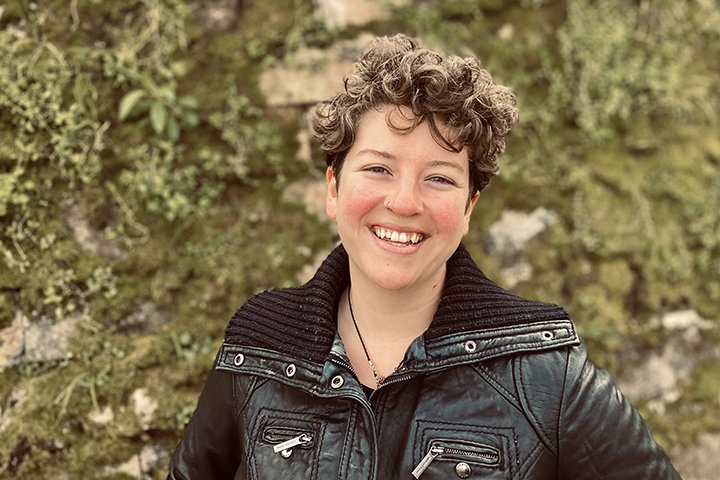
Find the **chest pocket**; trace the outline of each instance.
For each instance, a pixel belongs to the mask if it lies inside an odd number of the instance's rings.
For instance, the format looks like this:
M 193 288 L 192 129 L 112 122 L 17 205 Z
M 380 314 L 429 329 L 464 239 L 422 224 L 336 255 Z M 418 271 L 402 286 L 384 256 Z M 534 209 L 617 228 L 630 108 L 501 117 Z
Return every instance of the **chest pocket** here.
M 415 467 L 412 473 L 413 477 L 420 480 L 475 479 L 512 480 L 516 477 L 516 450 L 512 429 L 506 428 L 473 426 L 419 421 L 414 446 Z
M 316 479 L 318 470 L 318 454 L 324 431 L 324 424 L 320 421 L 295 413 L 264 409 L 257 418 L 253 432 L 253 440 L 248 461 L 251 478 L 256 480 L 272 478 L 295 479 Z

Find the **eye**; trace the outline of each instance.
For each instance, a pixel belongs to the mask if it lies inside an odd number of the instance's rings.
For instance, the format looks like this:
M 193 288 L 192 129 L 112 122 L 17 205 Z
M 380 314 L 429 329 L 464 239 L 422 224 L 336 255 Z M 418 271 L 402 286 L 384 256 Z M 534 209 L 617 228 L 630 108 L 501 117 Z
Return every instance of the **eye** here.
M 389 173 L 388 169 L 386 167 L 382 166 L 373 165 L 365 168 L 363 170 L 371 173 L 380 174 Z
M 453 185 L 457 184 L 454 181 L 448 178 L 441 176 L 436 176 L 438 175 L 430 177 L 429 176 L 429 180 L 432 182 L 442 184 Z

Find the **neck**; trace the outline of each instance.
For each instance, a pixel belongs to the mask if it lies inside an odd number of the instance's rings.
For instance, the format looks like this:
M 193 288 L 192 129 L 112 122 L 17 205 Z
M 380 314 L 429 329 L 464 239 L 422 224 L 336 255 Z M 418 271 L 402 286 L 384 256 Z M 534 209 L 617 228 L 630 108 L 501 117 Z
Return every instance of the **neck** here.
M 351 275 L 351 290 L 353 307 L 356 319 L 363 333 L 371 339 L 383 339 L 387 342 L 395 342 L 399 341 L 408 343 L 421 334 L 428 328 L 439 305 L 444 284 L 445 272 L 441 271 L 433 281 L 399 290 L 391 290 L 385 289 L 372 282 L 366 282 L 364 278 Z
M 430 324 L 439 305 L 444 277 L 443 271 L 441 278 L 423 290 L 417 288 L 392 291 L 380 288 L 375 283 L 359 281 L 351 276 L 351 285 L 341 296 L 338 313 L 338 331 L 345 345 L 346 353 L 359 379 L 363 384 L 373 387 L 379 386 L 385 378 L 393 372 L 401 362 L 408 347 L 414 339 L 423 334 Z

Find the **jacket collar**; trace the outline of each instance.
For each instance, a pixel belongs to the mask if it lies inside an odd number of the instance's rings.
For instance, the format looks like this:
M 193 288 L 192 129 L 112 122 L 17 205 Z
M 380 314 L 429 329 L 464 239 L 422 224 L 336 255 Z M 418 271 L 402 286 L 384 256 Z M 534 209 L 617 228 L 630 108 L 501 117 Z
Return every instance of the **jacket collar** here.
M 337 305 L 341 294 L 350 282 L 348 256 L 341 244 L 330 253 L 311 280 L 304 285 L 296 288 L 269 290 L 253 297 L 231 317 L 225 333 L 226 344 L 271 350 L 317 364 L 324 364 L 335 338 Z M 448 339 L 456 339 L 471 332 L 478 338 L 493 337 L 499 329 L 520 333 L 529 329 L 542 335 L 542 325 L 548 322 L 560 322 L 573 328 L 568 313 L 557 305 L 527 300 L 503 289 L 491 281 L 478 268 L 461 244 L 448 261 L 446 279 L 441 301 L 432 323 L 423 337 L 428 352 L 442 350 Z

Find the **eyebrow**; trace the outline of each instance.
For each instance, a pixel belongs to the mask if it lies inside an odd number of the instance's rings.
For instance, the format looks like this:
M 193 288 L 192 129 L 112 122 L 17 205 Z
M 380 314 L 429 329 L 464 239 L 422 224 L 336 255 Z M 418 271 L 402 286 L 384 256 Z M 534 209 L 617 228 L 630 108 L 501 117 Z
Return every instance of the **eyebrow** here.
M 364 149 L 360 151 L 359 150 L 358 155 L 363 154 L 369 154 L 382 157 L 382 158 L 391 159 L 395 159 L 395 156 L 388 152 L 372 149 Z
M 439 167 L 448 167 L 463 173 L 464 169 L 461 166 L 454 162 L 439 160 L 434 160 L 429 163 L 429 166 L 434 168 Z M 393 160 L 397 158 L 394 155 L 388 152 L 374 149 L 364 149 L 360 151 L 359 150 L 358 155 L 364 154 L 368 154 L 381 157 L 386 159 Z

